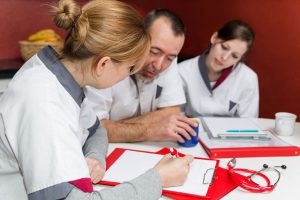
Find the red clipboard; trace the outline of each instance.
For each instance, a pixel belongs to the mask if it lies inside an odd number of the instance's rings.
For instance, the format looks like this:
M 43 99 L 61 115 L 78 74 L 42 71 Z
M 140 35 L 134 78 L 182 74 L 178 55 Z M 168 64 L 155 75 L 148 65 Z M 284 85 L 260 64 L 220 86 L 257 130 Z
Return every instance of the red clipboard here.
M 286 156 L 299 156 L 300 152 L 300 148 L 296 146 L 286 146 L 264 147 L 238 147 L 230 148 L 226 147 L 222 148 L 209 148 L 199 137 L 199 142 L 202 146 L 208 155 L 210 159 L 219 158 L 225 158 L 252 157 L 265 157 Z
M 178 200 L 186 200 L 207 199 L 216 200 L 221 198 L 231 191 L 237 187 L 237 185 L 233 182 L 229 176 L 228 170 L 225 169 L 217 166 L 216 170 L 213 183 L 212 184 L 209 188 L 206 197 L 191 194 L 179 193 L 181 192 L 167 191 L 163 190 L 163 195 Z M 135 151 L 139 152 L 154 153 L 152 152 L 144 151 L 129 149 L 117 148 L 107 157 L 106 162 L 106 166 L 107 164 L 106 170 L 113 165 L 116 160 L 127 150 Z M 97 184 L 111 185 L 112 186 L 120 184 L 116 182 L 105 181 L 101 181 Z M 154 154 L 159 154 L 163 155 L 169 153 L 169 149 L 168 148 L 164 148 Z M 182 154 L 178 153 L 180 154 L 178 155 L 184 155 Z

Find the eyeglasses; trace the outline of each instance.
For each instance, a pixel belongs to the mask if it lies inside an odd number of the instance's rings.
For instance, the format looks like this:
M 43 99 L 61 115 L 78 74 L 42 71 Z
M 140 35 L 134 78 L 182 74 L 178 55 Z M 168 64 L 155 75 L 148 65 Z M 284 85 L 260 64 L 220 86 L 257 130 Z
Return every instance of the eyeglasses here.
M 236 159 L 234 158 L 229 161 L 227 165 L 231 179 L 239 186 L 244 189 L 251 192 L 255 192 L 259 193 L 264 192 L 272 192 L 279 181 L 281 176 L 281 174 L 278 168 L 284 169 L 285 170 L 287 168 L 286 165 L 276 166 L 270 167 L 266 164 L 264 164 L 262 169 L 258 171 L 247 169 L 239 168 L 235 168 L 236 163 Z M 244 176 L 240 173 L 244 173 L 249 175 L 248 176 Z

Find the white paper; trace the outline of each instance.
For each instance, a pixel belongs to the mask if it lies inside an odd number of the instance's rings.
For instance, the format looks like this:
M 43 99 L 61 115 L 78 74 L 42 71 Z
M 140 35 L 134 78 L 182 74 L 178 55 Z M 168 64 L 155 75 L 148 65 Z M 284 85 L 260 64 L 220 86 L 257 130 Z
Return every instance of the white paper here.
M 239 137 L 250 137 L 248 136 L 260 137 L 267 136 L 267 134 L 260 129 L 251 119 L 247 118 L 239 118 L 211 117 L 203 117 L 204 122 L 203 125 L 204 125 L 207 132 L 212 135 L 212 137 L 216 138 L 220 136 Z M 257 132 L 227 132 L 230 130 L 239 130 L 243 131 L 252 130 L 257 130 Z
M 138 152 L 126 150 L 115 162 L 107 171 L 104 176 L 103 181 L 119 182 L 120 183 L 131 180 L 142 174 L 151 168 L 153 168 L 158 161 L 163 157 L 163 155 L 147 153 L 143 152 Z M 195 159 L 191 164 L 189 173 L 186 181 L 183 186 L 165 188 L 164 190 L 180 192 L 202 196 L 206 196 L 209 186 L 209 184 L 203 184 L 204 175 L 209 168 L 209 172 L 216 167 L 216 160 L 209 160 Z M 207 173 L 205 179 L 206 180 L 212 180 L 213 173 Z
M 269 140 L 258 140 L 248 139 L 234 140 L 230 140 L 210 139 L 206 131 L 203 129 L 199 129 L 199 137 L 202 142 L 210 149 L 219 148 L 234 148 L 253 147 L 275 147 L 292 146 L 294 146 L 284 141 L 277 137 L 269 131 L 264 131 L 268 134 L 270 138 Z
M 199 123 L 199 138 L 205 145 L 208 149 L 223 148 L 231 148 L 260 147 L 285 147 L 294 146 L 282 140 L 273 133 L 272 130 L 266 130 L 264 131 L 268 136 L 271 139 L 267 140 L 259 140 L 247 139 L 227 140 L 211 138 L 210 137 L 203 126 L 202 122 L 200 125 Z M 251 121 L 255 124 L 257 124 L 257 119 L 253 118 L 249 119 Z M 262 130 L 261 126 L 256 125 L 261 129 Z

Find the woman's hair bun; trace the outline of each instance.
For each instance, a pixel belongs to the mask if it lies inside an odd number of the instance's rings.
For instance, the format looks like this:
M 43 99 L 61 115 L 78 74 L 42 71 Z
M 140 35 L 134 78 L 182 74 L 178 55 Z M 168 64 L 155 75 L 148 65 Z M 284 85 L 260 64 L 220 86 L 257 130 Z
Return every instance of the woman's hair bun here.
M 53 6 L 54 18 L 54 23 L 59 27 L 67 30 L 71 28 L 77 20 L 81 13 L 81 9 L 79 5 L 72 0 L 60 0 L 57 7 L 55 6 Z

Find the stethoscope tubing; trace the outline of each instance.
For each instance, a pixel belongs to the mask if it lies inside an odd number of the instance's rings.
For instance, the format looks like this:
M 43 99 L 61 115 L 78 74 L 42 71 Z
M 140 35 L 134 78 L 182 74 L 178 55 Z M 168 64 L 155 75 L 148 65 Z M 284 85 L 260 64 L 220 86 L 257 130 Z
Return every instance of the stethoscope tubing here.
M 274 189 L 277 182 L 273 185 L 271 185 L 271 182 L 269 178 L 260 171 L 250 170 L 251 169 L 235 168 L 229 166 L 229 174 L 231 178 L 237 185 L 243 189 L 248 191 L 257 193 L 270 192 Z M 254 176 L 259 176 L 266 181 L 267 186 L 261 186 L 250 179 Z M 252 175 L 246 176 L 240 176 L 242 175 L 238 173 L 247 173 Z

